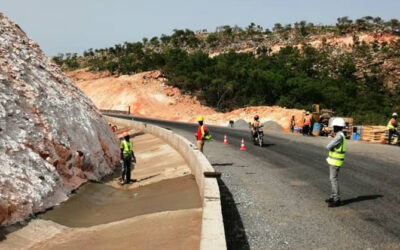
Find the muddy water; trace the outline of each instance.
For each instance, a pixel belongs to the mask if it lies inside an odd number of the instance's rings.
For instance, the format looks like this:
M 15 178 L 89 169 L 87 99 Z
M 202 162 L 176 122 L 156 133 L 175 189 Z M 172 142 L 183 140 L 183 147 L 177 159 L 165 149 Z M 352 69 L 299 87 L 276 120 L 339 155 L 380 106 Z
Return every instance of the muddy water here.
M 201 208 L 201 202 L 198 189 L 194 178 L 191 174 L 187 176 L 166 180 L 131 190 L 117 189 L 101 183 L 88 183 L 82 187 L 65 202 L 49 211 L 38 216 L 40 219 L 50 220 L 69 227 L 85 227 L 108 223 L 136 216 L 158 212 L 184 209 L 197 208 Z

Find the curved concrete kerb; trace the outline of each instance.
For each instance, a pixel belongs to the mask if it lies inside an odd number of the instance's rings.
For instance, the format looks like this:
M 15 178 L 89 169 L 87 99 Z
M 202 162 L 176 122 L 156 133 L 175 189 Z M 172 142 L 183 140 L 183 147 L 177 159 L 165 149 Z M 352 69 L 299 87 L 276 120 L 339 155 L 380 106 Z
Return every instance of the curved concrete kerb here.
M 162 139 L 180 153 L 185 159 L 195 177 L 203 204 L 202 227 L 200 249 L 204 250 L 221 249 L 227 249 L 226 244 L 223 220 L 222 215 L 220 195 L 218 184 L 216 178 L 206 178 L 204 175 L 205 172 L 215 172 L 215 171 L 205 156 L 197 150 L 197 147 L 185 138 L 172 132 L 172 131 L 156 126 L 140 122 L 118 118 L 107 116 L 105 116 L 108 122 L 110 123 L 133 128 L 136 130 L 152 134 Z

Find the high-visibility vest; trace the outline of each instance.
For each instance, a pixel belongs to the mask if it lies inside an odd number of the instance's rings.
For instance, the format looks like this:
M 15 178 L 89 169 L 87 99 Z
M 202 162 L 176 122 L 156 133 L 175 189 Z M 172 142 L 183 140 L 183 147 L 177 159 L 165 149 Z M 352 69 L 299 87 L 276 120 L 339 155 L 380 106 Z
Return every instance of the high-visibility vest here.
M 311 120 L 312 116 L 311 115 L 307 115 L 305 118 L 304 126 L 305 125 L 311 125 Z
M 345 136 L 341 131 L 340 134 L 342 138 L 342 142 L 340 146 L 336 148 L 332 149 L 335 151 L 329 151 L 329 155 L 326 159 L 329 165 L 340 167 L 343 165 L 344 157 L 345 159 L 346 147 L 346 140 Z
M 133 149 L 133 147 L 132 142 L 127 142 L 127 141 L 123 139 L 121 142 L 120 148 L 123 149 L 123 155 L 126 156 L 130 156 Z
M 393 131 L 395 129 L 395 125 L 392 124 L 392 121 L 395 119 L 392 118 L 388 123 L 387 128 L 386 126 L 387 130 L 389 130 Z M 394 124 L 396 124 L 396 121 L 394 121 Z
M 201 130 L 202 138 L 203 138 L 208 141 L 212 140 L 212 137 L 210 133 L 208 133 L 205 137 L 204 125 L 201 126 Z

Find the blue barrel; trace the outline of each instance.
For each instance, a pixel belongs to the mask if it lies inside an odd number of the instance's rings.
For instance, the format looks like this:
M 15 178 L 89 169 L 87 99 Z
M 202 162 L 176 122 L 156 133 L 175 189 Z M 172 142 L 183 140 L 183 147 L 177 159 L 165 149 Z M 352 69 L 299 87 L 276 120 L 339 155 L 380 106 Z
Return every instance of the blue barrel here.
M 319 123 L 314 123 L 313 130 L 312 134 L 316 136 L 319 136 L 321 128 L 321 124 Z
M 362 131 L 362 126 L 354 126 L 353 128 L 352 139 L 356 141 L 360 140 L 361 135 Z

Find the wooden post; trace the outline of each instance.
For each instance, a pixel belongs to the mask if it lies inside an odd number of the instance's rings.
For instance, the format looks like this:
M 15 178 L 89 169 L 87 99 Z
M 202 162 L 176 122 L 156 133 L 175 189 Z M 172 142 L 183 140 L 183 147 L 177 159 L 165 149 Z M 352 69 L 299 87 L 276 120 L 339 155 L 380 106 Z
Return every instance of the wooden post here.
M 128 106 L 128 114 L 130 114 L 130 106 Z

